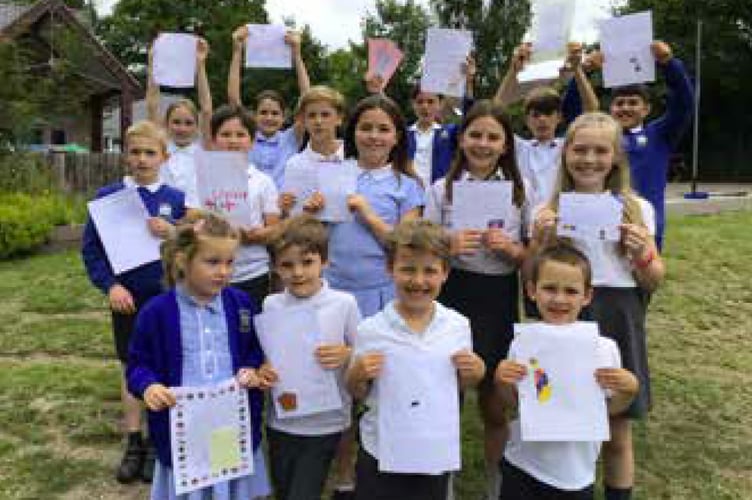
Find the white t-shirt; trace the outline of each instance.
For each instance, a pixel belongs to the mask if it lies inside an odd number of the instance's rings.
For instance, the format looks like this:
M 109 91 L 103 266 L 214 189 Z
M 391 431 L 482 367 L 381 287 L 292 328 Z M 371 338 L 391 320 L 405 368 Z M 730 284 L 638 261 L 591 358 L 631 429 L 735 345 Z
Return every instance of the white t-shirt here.
M 515 153 L 518 166 L 521 174 L 531 189 L 525 193 L 530 198 L 531 206 L 548 203 L 556 188 L 556 183 L 560 166 L 564 140 L 560 138 L 555 138 L 551 141 L 543 142 L 533 139 L 527 140 L 515 135 Z
M 433 319 L 423 333 L 417 333 L 411 330 L 396 310 L 393 300 L 380 312 L 362 321 L 359 326 L 353 349 L 352 360 L 369 351 L 381 351 L 387 356 L 390 346 L 408 347 L 414 349 L 417 360 L 425 352 L 439 353 L 445 350 L 448 357 L 462 349 L 472 349 L 472 338 L 469 320 L 461 314 L 434 301 L 435 309 Z M 365 400 L 366 411 L 360 422 L 360 435 L 363 448 L 372 456 L 378 460 L 378 399 L 379 383 L 377 377 L 373 382 Z M 440 386 L 435 390 L 443 390 Z
M 268 296 L 264 301 L 262 309 L 266 312 L 306 305 L 312 307 L 315 311 L 321 331 L 323 343 L 352 345 L 360 318 L 360 313 L 355 299 L 351 294 L 329 288 L 325 280 L 322 287 L 315 295 L 305 298 L 298 298 L 286 291 Z M 351 424 L 351 398 L 345 387 L 344 377 L 345 367 L 338 371 L 338 384 L 344 405 L 342 409 L 302 417 L 278 419 L 272 404 L 268 404 L 267 423 L 273 429 L 295 435 L 315 436 L 336 433 L 348 428 Z M 296 345 L 289 348 L 295 349 Z
M 601 446 L 601 442 L 526 442 L 521 440 L 520 419 L 514 419 L 509 426 L 509 436 L 504 455 L 505 459 L 512 464 L 538 480 L 561 490 L 580 490 L 594 483 L 595 479 L 595 468 Z M 596 355 L 599 367 L 622 367 L 618 346 L 613 340 L 598 336 L 596 348 Z M 508 354 L 508 359 L 515 359 L 514 345 L 513 343 Z
M 414 159 L 414 167 L 416 172 L 423 183 L 423 186 L 427 187 L 431 185 L 432 177 L 432 161 L 434 136 L 437 130 L 441 130 L 441 126 L 435 123 L 427 131 L 422 131 L 418 128 L 417 123 L 412 125 L 409 129 L 415 132 L 416 149 Z
M 472 272 L 489 275 L 506 275 L 517 271 L 517 265 L 508 259 L 501 253 L 483 247 L 473 254 L 453 257 L 451 262 L 453 267 Z M 446 201 L 446 177 L 438 180 L 426 191 L 426 205 L 424 211 L 424 218 L 451 230 L 452 226 L 452 205 Z M 530 209 L 531 205 L 525 200 L 521 209 L 514 208 L 511 219 L 505 222 L 504 232 L 516 241 L 521 241 L 529 235 Z M 460 177 L 460 181 L 465 181 L 470 177 L 466 170 Z M 528 192 L 527 185 L 525 186 L 526 197 Z
M 185 203 L 188 208 L 200 208 L 201 206 L 198 194 L 195 161 L 195 155 L 200 146 L 199 142 L 195 141 L 189 145 L 181 148 L 171 143 L 168 148 L 169 154 L 169 158 L 164 162 L 160 168 L 160 180 L 165 184 L 185 192 Z
M 269 176 L 256 169 L 253 165 L 249 163 L 248 172 L 249 179 L 248 186 L 248 196 L 252 209 L 251 217 L 243 227 L 247 228 L 264 227 L 264 215 L 275 215 L 279 213 L 277 201 L 278 195 L 274 182 Z M 262 275 L 269 271 L 269 255 L 265 245 L 257 244 L 245 245 L 241 244 L 236 252 L 234 270 L 231 282 L 235 283 L 245 281 Z

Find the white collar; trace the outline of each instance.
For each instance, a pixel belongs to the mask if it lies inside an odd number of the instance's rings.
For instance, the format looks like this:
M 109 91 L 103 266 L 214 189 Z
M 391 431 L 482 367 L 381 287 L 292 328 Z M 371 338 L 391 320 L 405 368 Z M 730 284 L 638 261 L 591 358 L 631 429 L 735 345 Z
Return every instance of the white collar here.
M 505 180 L 505 179 L 500 169 L 497 168 L 488 178 L 483 179 L 472 176 L 470 172 L 466 169 L 463 169 L 460 175 L 458 180 L 463 181 L 501 181 Z
M 434 122 L 428 130 L 424 131 L 420 130 L 420 129 L 417 122 L 416 122 L 410 126 L 408 130 L 414 131 L 421 134 L 425 134 L 432 133 L 437 130 L 441 130 L 441 125 L 437 124 L 439 123 Z
M 643 125 L 639 125 L 635 127 L 629 129 L 629 132 L 632 134 L 638 134 L 642 132 L 643 132 L 644 129 Z
M 359 175 L 363 176 L 367 175 L 377 180 L 385 178 L 389 175 L 393 175 L 393 171 L 391 163 L 389 163 L 381 167 L 370 169 L 364 168 L 359 165 L 358 164 L 361 174 Z
M 321 297 L 329 291 L 329 287 L 328 283 L 324 278 L 320 278 L 321 280 L 321 288 L 314 294 L 308 297 L 298 297 L 290 293 L 286 287 L 283 292 L 286 301 L 294 303 L 298 303 L 303 302 L 309 303 L 315 301 Z
M 327 155 L 322 154 L 313 150 L 312 150 L 310 141 L 302 153 L 310 160 L 318 162 L 327 162 L 338 163 L 344 160 L 344 141 L 338 140 L 338 148 L 333 154 Z
M 123 179 L 123 183 L 126 187 L 131 188 L 135 188 L 142 187 L 146 188 L 149 192 L 154 193 L 158 191 L 163 184 L 158 180 L 153 183 L 146 185 L 140 185 L 134 180 L 132 176 L 125 176 Z
M 199 139 L 197 139 L 185 146 L 179 146 L 173 141 L 169 141 L 167 146 L 167 150 L 169 154 L 184 153 L 193 154 L 195 151 L 199 143 Z
M 536 139 L 531 139 L 531 145 L 534 147 L 544 146 L 548 146 L 549 148 L 553 149 L 559 146 L 561 142 L 560 138 L 555 137 L 548 141 L 540 141 Z

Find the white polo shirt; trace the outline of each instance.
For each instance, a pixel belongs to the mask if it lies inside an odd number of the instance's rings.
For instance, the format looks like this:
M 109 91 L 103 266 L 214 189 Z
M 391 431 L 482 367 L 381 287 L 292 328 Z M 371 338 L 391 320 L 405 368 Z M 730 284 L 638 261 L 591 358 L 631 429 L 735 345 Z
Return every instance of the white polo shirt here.
M 196 174 L 195 157 L 197 150 L 201 147 L 199 141 L 195 141 L 189 145 L 184 147 L 179 147 L 172 143 L 168 145 L 169 158 L 164 162 L 160 168 L 160 180 L 165 184 L 185 192 L 185 203 L 188 208 L 200 208 L 201 206 L 198 194 Z
M 543 142 L 533 139 L 528 140 L 515 135 L 515 151 L 517 163 L 521 174 L 531 188 L 526 194 L 530 197 L 531 206 L 547 203 L 555 191 L 564 143 L 563 138 L 555 138 L 551 141 Z
M 434 136 L 437 130 L 441 130 L 441 126 L 435 123 L 427 131 L 422 131 L 418 128 L 417 123 L 410 126 L 409 130 L 414 131 L 416 146 L 415 155 L 413 160 L 415 170 L 421 180 L 426 188 L 431 185 L 432 177 L 432 161 Z

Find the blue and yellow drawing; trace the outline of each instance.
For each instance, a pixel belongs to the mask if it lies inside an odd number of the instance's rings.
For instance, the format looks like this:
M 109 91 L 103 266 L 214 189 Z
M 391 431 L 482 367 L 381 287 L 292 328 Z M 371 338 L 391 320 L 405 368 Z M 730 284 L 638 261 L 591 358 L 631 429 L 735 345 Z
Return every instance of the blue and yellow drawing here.
M 552 391 L 551 385 L 547 374 L 544 369 L 540 367 L 536 358 L 530 358 L 530 368 L 533 374 L 537 397 L 538 401 L 542 403 L 546 402 L 550 399 Z

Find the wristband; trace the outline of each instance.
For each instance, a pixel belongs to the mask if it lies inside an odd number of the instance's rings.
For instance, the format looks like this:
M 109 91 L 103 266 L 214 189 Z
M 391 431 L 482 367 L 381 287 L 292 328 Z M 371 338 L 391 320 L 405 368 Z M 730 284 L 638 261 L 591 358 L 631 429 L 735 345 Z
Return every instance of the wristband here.
M 656 255 L 654 250 L 650 250 L 650 251 L 646 257 L 634 260 L 633 263 L 635 268 L 642 269 L 647 268 L 654 260 Z

